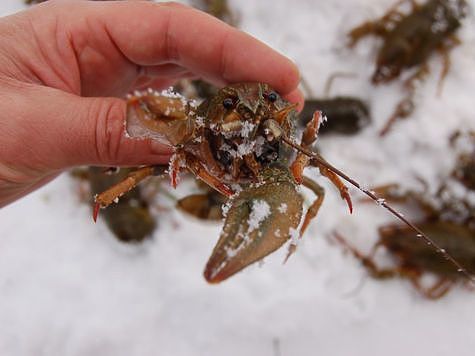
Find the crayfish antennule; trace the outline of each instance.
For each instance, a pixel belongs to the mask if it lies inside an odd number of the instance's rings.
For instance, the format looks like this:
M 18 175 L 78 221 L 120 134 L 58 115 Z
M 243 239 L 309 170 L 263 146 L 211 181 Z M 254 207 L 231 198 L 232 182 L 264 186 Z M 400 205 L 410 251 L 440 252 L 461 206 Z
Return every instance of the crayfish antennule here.
M 93 218 L 94 222 L 97 222 L 97 219 L 100 208 L 100 203 L 98 203 L 96 202 L 93 209 Z

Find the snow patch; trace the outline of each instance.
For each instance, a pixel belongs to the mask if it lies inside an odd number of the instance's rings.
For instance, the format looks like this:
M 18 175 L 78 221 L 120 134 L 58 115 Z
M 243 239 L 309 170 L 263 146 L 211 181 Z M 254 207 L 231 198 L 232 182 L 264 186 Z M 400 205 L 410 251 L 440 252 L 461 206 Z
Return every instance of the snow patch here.
M 288 211 L 287 210 L 288 207 L 286 203 L 281 203 L 281 205 L 277 208 L 280 213 L 284 214 Z
M 254 200 L 251 212 L 250 213 L 248 221 L 248 233 L 250 233 L 259 227 L 260 224 L 269 216 L 271 212 L 270 205 L 264 200 Z

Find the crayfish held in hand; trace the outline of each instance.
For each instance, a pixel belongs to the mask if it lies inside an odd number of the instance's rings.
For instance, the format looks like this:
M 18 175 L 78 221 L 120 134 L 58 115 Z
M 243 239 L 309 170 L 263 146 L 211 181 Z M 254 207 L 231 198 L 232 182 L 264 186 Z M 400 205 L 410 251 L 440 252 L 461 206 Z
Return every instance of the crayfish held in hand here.
M 312 150 L 323 116 L 318 110 L 304 129 L 299 144 L 294 139 L 294 129 L 297 118 L 296 105 L 287 102 L 266 83 L 242 83 L 228 86 L 219 90 L 216 95 L 198 105 L 170 91 L 158 92 L 151 90 L 128 97 L 126 131 L 131 138 L 149 138 L 172 144 L 176 150 L 170 161 L 168 171 L 173 187 L 177 185 L 179 171 L 186 169 L 217 191 L 228 198 L 226 218 L 221 236 L 205 268 L 204 276 L 209 283 L 217 283 L 222 281 L 281 247 L 285 242 L 294 237 L 287 258 L 295 249 L 295 241 L 302 236 L 310 221 L 317 215 L 323 200 L 324 191 L 317 183 L 302 174 L 307 166 L 314 166 L 335 185 L 352 211 L 352 205 L 348 190 L 339 177 L 344 179 L 376 200 L 375 196 L 349 177 L 329 164 L 318 154 Z M 163 169 L 163 167 L 144 167 L 130 174 L 125 180 L 96 196 L 94 214 L 95 219 L 100 207 L 105 208 L 145 178 Z M 298 190 L 298 185 L 303 185 L 313 191 L 317 197 L 303 217 L 303 199 Z M 410 225 L 403 217 L 392 211 L 396 215 Z M 462 268 L 452 259 L 458 268 Z

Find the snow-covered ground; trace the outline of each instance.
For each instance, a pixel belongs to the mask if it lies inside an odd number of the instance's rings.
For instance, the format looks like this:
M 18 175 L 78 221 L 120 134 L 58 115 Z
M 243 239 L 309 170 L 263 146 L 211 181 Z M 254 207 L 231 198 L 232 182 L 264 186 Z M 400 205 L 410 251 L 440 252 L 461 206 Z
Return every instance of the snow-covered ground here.
M 253 266 L 220 285 L 207 285 L 201 273 L 220 231 L 220 226 L 200 223 L 173 211 L 165 214 L 152 240 L 138 247 L 118 243 L 102 221 L 92 224 L 90 207 L 79 203 L 75 182 L 66 174 L 51 184 L 0 211 L 0 355 L 174 355 L 260 355 L 279 356 L 302 355 L 473 355 L 475 347 L 475 294 L 462 288 L 455 288 L 444 298 L 435 302 L 423 299 L 406 280 L 376 281 L 368 277 L 360 264 L 327 239 L 335 228 L 366 252 L 375 240 L 377 227 L 394 219 L 376 205 L 358 203 L 352 217 L 334 189 L 321 180 L 328 187 L 325 201 L 319 216 L 312 224 L 297 252 L 286 265 L 282 265 L 285 248 L 267 258 L 263 266 Z M 321 151 L 329 161 L 368 185 L 397 182 L 416 187 L 415 174 L 435 183 L 450 171 L 455 156 L 448 148 L 447 137 L 456 129 L 475 128 L 473 97 L 475 86 L 475 22 L 471 14 L 459 34 L 463 43 L 451 53 L 452 65 L 441 96 L 437 97 L 437 83 L 441 67 L 441 58 L 431 59 L 432 74 L 419 90 L 417 109 L 410 119 L 397 124 L 387 137 L 380 139 L 377 134 L 402 94 L 400 81 L 384 87 L 372 87 L 369 82 L 378 40 L 367 39 L 351 51 L 344 47 L 344 32 L 365 19 L 380 16 L 394 0 L 330 0 L 272 1 L 234 0 L 231 5 L 240 12 L 241 27 L 294 59 L 316 95 L 322 93 L 326 78 L 335 71 L 355 72 L 359 78 L 337 80 L 331 94 L 359 95 L 370 103 L 374 123 L 355 137 L 328 136 L 320 139 Z M 20 0 L 2 0 L 0 13 L 4 15 L 23 8 Z

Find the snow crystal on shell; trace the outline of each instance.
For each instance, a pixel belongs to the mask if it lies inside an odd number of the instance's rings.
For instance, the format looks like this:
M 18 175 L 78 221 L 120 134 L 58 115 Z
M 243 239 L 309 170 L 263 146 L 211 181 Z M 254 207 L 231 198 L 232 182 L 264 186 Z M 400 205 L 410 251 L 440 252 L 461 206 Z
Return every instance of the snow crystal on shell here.
M 253 203 L 252 209 L 249 216 L 248 223 L 248 234 L 258 228 L 261 223 L 270 215 L 270 205 L 264 200 L 255 200 Z
M 287 210 L 288 207 L 286 203 L 281 203 L 281 205 L 277 208 L 280 213 L 284 214 L 288 211 Z
M 244 137 L 249 137 L 250 134 L 254 129 L 256 125 L 250 122 L 246 121 L 245 120 L 242 124 L 242 128 L 240 132 L 241 137 L 246 138 Z
M 297 246 L 299 241 L 299 233 L 298 229 L 292 228 L 292 227 L 289 229 L 290 241 L 291 239 L 290 243 L 295 246 Z

